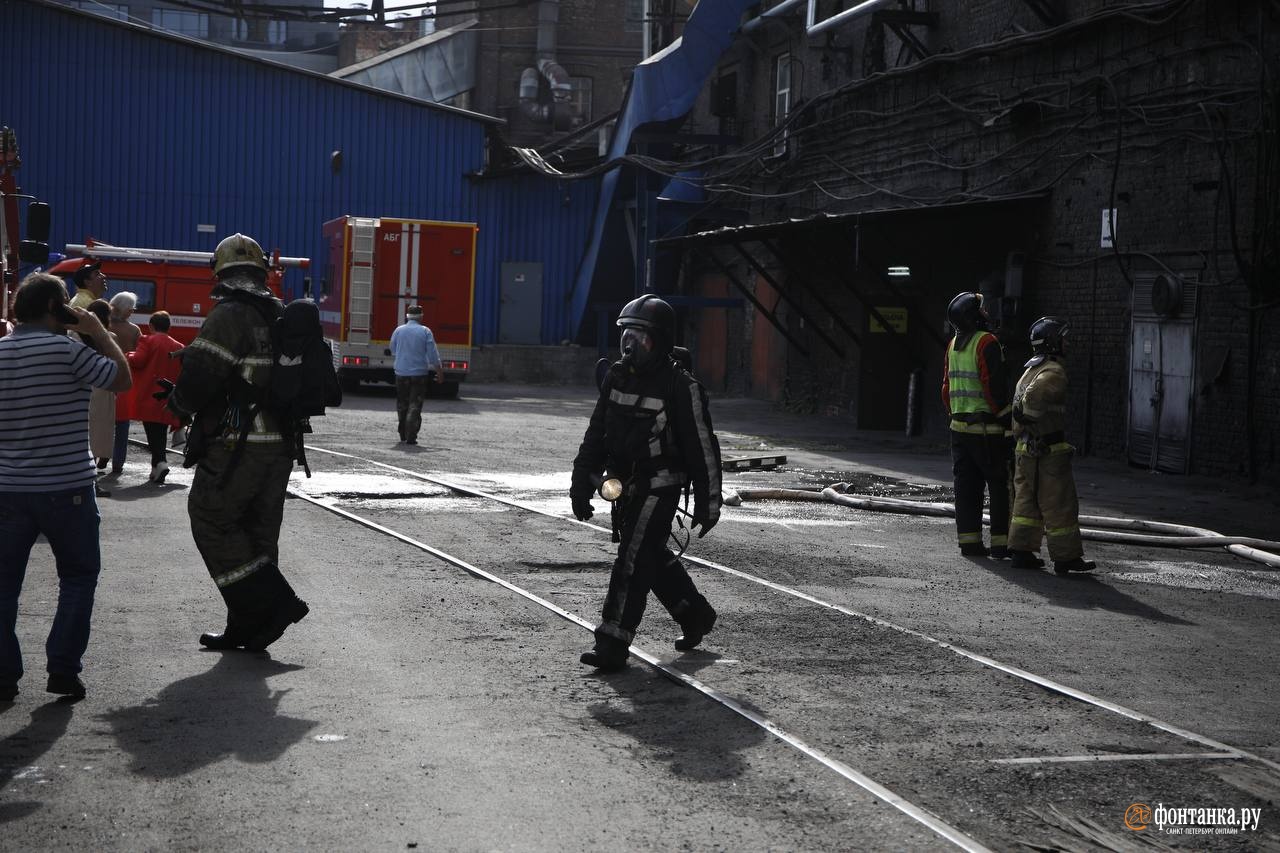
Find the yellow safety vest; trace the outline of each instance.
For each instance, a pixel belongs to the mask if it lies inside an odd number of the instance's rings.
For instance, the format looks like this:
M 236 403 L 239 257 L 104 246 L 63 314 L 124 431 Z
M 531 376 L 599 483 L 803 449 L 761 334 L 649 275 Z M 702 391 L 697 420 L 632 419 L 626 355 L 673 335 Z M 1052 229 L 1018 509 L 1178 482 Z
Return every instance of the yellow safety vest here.
M 979 344 L 989 333 L 975 331 L 961 349 L 956 346 L 957 338 L 953 338 L 949 346 L 948 363 L 948 389 L 951 419 L 950 429 L 957 432 L 1002 435 L 1006 431 L 997 421 L 996 413 L 992 410 L 982 383 L 977 353 Z

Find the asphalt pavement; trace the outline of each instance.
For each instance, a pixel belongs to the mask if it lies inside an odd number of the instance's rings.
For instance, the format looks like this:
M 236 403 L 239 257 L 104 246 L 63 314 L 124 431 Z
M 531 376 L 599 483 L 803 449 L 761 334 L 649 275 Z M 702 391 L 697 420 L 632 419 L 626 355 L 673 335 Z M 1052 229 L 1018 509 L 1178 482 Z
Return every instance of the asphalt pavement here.
M 623 698 L 605 680 L 584 678 L 576 659 L 585 639 L 542 610 L 439 562 L 293 500 L 280 541 L 287 573 L 304 598 L 325 603 L 264 655 L 214 653 L 195 644 L 201 630 L 220 629 L 224 611 L 190 538 L 185 501 L 189 475 L 177 465 L 164 486 L 147 483 L 146 451 L 134 445 L 123 477 L 103 481 L 113 494 L 101 500 L 103 571 L 86 671 L 87 700 L 70 704 L 43 693 L 42 645 L 57 594 L 52 558 L 43 542 L 33 552 L 18 619 L 28 670 L 15 703 L 0 703 L 0 849 L 602 849 L 880 849 L 937 849 L 939 839 L 862 792 L 834 790 L 783 746 L 671 689 L 658 675 L 635 673 Z M 788 468 L 769 477 L 777 487 L 846 480 L 873 490 L 890 482 L 949 500 L 950 454 L 941 442 L 850 429 L 842 420 L 788 413 L 759 400 L 715 399 L 712 412 L 727 457 L 785 452 Z M 1236 481 L 1154 474 L 1114 460 L 1079 459 L 1076 467 L 1083 512 L 1184 523 L 1224 533 L 1276 538 L 1277 493 Z M 483 413 L 487 401 L 527 400 L 549 409 L 589 410 L 590 389 L 476 384 L 453 410 Z M 659 707 L 683 714 L 685 735 L 646 726 L 645 717 Z M 484 527 L 429 532 L 462 554 Z M 397 527 L 426 538 L 426 517 L 404 508 Z M 594 548 L 596 562 L 608 564 L 608 543 L 562 536 L 570 548 Z M 497 548 L 529 548 L 518 519 Z M 388 394 L 376 391 L 355 403 L 386 411 Z M 590 613 L 599 592 L 569 589 Z M 455 473 L 481 464 L 453 453 Z M 426 466 L 445 457 L 423 440 Z M 799 808 L 773 795 L 783 789 Z

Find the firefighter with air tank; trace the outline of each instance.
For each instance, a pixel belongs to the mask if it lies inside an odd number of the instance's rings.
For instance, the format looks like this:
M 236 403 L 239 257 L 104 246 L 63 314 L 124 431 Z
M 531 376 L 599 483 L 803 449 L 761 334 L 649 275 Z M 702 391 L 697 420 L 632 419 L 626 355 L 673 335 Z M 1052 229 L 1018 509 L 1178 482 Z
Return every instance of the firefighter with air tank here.
M 309 612 L 307 604 L 298 598 L 279 568 L 278 544 L 289 477 L 294 465 L 294 446 L 274 412 L 253 404 L 269 385 L 272 368 L 272 329 L 283 308 L 267 287 L 268 261 L 257 241 L 238 233 L 219 242 L 211 264 L 218 282 L 212 293 L 218 300 L 193 343 L 184 350 L 183 371 L 168 397 L 168 409 L 191 426 L 184 467 L 197 466 L 188 499 L 192 536 L 227 607 L 226 627 L 221 633 L 205 632 L 198 641 L 210 649 L 263 651 Z
M 1034 354 L 1015 388 L 1012 408 L 1016 440 L 1015 495 L 1009 542 L 1014 567 L 1039 569 L 1043 564 L 1038 557 L 1042 535 L 1047 539 L 1049 555 L 1058 574 L 1092 571 L 1096 563 L 1084 560 L 1079 521 L 1079 507 L 1072 469 L 1073 447 L 1064 440 L 1068 385 L 1064 354 L 1069 327 L 1067 321 L 1047 315 L 1034 322 L 1028 331 Z
M 644 295 L 628 303 L 620 313 L 622 359 L 610 367 L 600 383 L 600 393 L 574 464 L 570 494 L 573 513 L 580 521 L 592 517 L 591 499 L 600 487 L 602 498 L 615 499 L 614 536 L 619 545 L 593 649 L 581 655 L 582 662 L 607 672 L 625 667 L 631 641 L 642 618 L 650 589 L 684 631 L 674 644 L 678 650 L 693 649 L 714 626 L 717 613 L 696 588 L 680 559 L 666 545 L 683 491 L 691 487 L 694 506 L 690 530 L 700 526 L 699 539 L 717 523 L 721 506 L 721 459 L 704 389 L 690 373 L 674 360 L 675 312 L 669 304 L 654 295 Z

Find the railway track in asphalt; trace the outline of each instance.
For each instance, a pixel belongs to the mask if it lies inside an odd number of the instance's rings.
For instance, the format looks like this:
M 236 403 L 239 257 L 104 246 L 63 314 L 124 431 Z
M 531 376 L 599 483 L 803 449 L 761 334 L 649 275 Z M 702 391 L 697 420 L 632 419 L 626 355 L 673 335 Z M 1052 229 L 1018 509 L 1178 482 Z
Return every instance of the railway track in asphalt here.
M 1073 704 L 1088 718 L 1080 726 L 1084 743 L 1119 734 L 1122 743 L 1103 753 L 1066 750 L 1066 754 L 971 757 L 972 749 L 938 759 L 958 766 L 1009 769 L 1036 778 L 1057 767 L 1090 765 L 1100 767 L 1227 762 L 1247 762 L 1276 771 L 1280 765 L 1267 758 L 1008 663 L 745 570 L 686 554 L 683 558 L 741 583 L 736 586 L 781 596 L 800 607 L 824 613 L 837 643 L 866 644 L 869 633 L 896 637 L 896 648 L 884 656 L 890 659 L 907 645 L 910 655 L 930 657 L 936 678 L 916 682 L 924 705 L 955 672 L 937 659 L 942 654 L 997 676 L 1001 685 L 977 703 L 1004 701 L 991 699 L 1012 682 L 1050 694 L 1061 702 L 1047 702 L 1046 716 L 1062 735 L 1063 702 Z M 867 791 L 962 850 L 987 850 L 972 822 L 951 817 L 964 783 L 947 785 L 956 802 L 938 796 L 939 788 L 881 760 L 861 761 L 874 749 L 849 747 L 849 742 L 827 731 L 813 717 L 793 708 L 785 726 L 756 709 L 757 701 L 775 702 L 792 691 L 789 686 L 778 687 L 778 677 L 790 678 L 785 665 L 756 667 L 746 655 L 713 669 L 713 678 L 694 678 L 681 657 L 670 661 L 634 645 L 633 654 L 671 679 L 717 702 L 843 779 Z M 589 632 L 594 624 L 529 588 L 537 584 L 512 582 L 512 572 L 493 572 L 370 517 L 376 512 L 360 512 L 338 505 L 341 500 L 323 499 L 294 488 L 294 496 L 345 519 L 427 553 L 475 577 L 494 583 Z M 378 460 L 311 445 L 308 450 L 342 460 L 345 464 L 388 472 L 398 478 L 428 483 L 448 492 L 607 536 L 608 529 L 504 496 Z M 867 699 L 831 687 L 841 668 L 837 665 L 802 684 L 804 696 L 832 692 L 831 707 L 847 707 Z M 902 763 L 918 770 L 927 760 L 918 749 Z M 720 673 L 735 668 L 735 677 L 722 684 Z M 1099 712 L 1115 721 L 1111 725 L 1098 723 Z M 949 697 L 936 694 L 936 704 L 945 705 Z M 1135 733 L 1134 726 L 1148 730 L 1147 738 Z M 972 679 L 974 672 L 965 672 L 961 680 Z M 932 656 L 922 655 L 920 648 L 931 649 Z

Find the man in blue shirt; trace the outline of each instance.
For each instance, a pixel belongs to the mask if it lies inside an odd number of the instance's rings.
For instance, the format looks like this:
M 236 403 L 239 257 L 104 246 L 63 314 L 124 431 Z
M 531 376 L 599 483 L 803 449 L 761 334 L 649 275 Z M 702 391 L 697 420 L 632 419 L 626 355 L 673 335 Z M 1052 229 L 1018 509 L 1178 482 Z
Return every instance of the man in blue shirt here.
M 400 442 L 415 446 L 421 423 L 421 411 L 427 390 L 427 383 L 432 374 L 437 383 L 443 382 L 443 370 L 441 360 L 431 330 L 422 324 L 422 307 L 413 304 L 406 311 L 406 322 L 394 330 L 390 340 L 390 349 L 394 358 L 397 398 L 397 411 Z
M 94 493 L 95 467 L 89 452 L 88 415 L 91 388 L 126 392 L 132 383 L 128 364 L 113 337 L 94 314 L 78 307 L 68 308 L 64 282 L 50 274 L 33 273 L 19 286 L 14 303 L 17 328 L 0 342 L 0 487 L 0 704 L 14 700 L 24 668 L 16 631 L 19 596 L 31 550 L 42 533 L 54 553 L 59 583 L 58 601 L 46 645 L 48 692 L 83 699 L 82 657 L 88 645 L 95 590 L 100 570 L 99 515 Z M 96 345 L 96 350 L 66 336 L 68 326 Z

